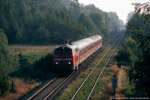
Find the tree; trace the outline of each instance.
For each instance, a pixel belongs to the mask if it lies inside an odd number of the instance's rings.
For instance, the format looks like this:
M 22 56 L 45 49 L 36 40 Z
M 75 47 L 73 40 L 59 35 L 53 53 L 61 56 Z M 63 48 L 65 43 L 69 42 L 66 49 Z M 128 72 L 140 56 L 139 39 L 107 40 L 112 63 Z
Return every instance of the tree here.
M 2 96 L 8 93 L 10 89 L 9 77 L 6 75 L 0 75 L 0 96 Z
M 150 3 L 146 3 L 142 4 L 138 4 L 134 6 L 136 6 L 135 13 L 130 19 L 127 26 L 127 32 L 129 32 L 130 36 L 129 34 L 130 38 L 135 42 L 131 45 L 132 44 L 128 45 L 127 44 L 127 48 L 132 48 L 130 49 L 132 53 L 132 54 L 136 56 L 135 59 L 130 62 L 129 63 L 128 75 L 129 75 L 130 82 L 133 82 L 135 86 L 136 90 L 136 96 L 146 96 L 150 97 L 150 92 L 149 88 L 150 80 L 150 75 L 149 71 L 150 69 L 149 65 L 150 59 L 150 24 L 149 8 Z M 126 40 L 125 44 L 129 43 Z M 131 54 L 129 58 L 133 56 Z
M 149 10 L 150 12 L 150 2 L 146 2 L 142 4 L 140 3 L 133 3 L 134 6 L 135 4 L 135 12 L 136 12 L 143 15 L 149 15 L 150 14 Z
M 45 27 L 41 26 L 33 33 L 33 38 L 32 42 L 35 44 L 43 44 L 51 42 L 50 41 L 50 33 Z
M 7 42 L 8 42 L 5 34 L 4 34 L 2 29 L 0 29 L 0 96 L 4 95 L 5 93 L 9 91 L 9 85 L 8 78 L 7 74 L 9 73 L 9 69 L 6 69 L 10 66 L 9 63 L 9 59 L 8 61 L 9 57 L 8 52 Z
M 130 70 L 130 72 L 134 72 L 130 77 L 131 81 L 132 79 L 136 85 L 136 87 L 139 91 L 143 91 L 146 92 L 141 95 L 146 95 L 146 94 L 150 96 L 150 92 L 148 88 L 149 88 L 150 80 L 150 75 L 148 70 L 150 70 L 149 64 L 150 60 L 150 42 L 149 44 L 150 38 L 150 33 L 149 29 L 150 27 L 150 23 L 146 23 L 146 25 L 144 19 L 140 16 L 136 14 L 131 20 L 128 24 L 128 29 L 130 30 L 132 39 L 136 42 L 136 52 L 135 52 L 138 59 L 133 63 L 135 63 L 133 67 L 132 66 L 132 70 Z M 141 89 L 141 85 L 143 86 Z
M 17 64 L 18 57 L 15 57 L 9 53 L 8 45 L 8 41 L 6 35 L 4 34 L 2 29 L 0 29 L 0 75 L 7 75 L 11 72 L 13 72 L 18 66 L 18 62 Z
M 7 45 L 8 41 L 6 35 L 4 34 L 2 29 L 0 29 L 0 75 L 7 75 L 9 71 L 9 69 L 6 69 L 10 66 L 9 63 L 10 65 L 9 61 L 9 57 L 8 46 Z
M 118 62 L 118 67 L 121 67 L 121 65 L 132 66 L 133 66 L 133 62 L 137 59 L 135 53 L 134 55 L 135 49 L 135 41 L 130 37 L 126 39 L 123 45 L 123 49 L 122 47 L 118 52 L 118 53 L 115 57 L 115 58 Z
M 15 71 L 18 66 L 18 60 L 17 58 L 19 57 L 15 57 L 11 55 L 10 55 L 8 47 L 8 41 L 6 35 L 4 34 L 2 29 L 0 29 L 0 94 L 1 92 L 0 96 L 4 95 L 9 91 L 10 87 L 9 78 L 8 74 L 14 71 Z
M 105 19 L 105 18 L 107 19 L 109 18 L 106 18 L 107 16 L 108 15 L 105 16 L 105 13 L 101 11 L 98 12 L 100 13 L 92 13 L 91 12 L 90 17 L 94 23 L 98 28 L 103 35 L 107 36 L 108 34 L 109 29 L 108 26 L 107 28 L 108 24 Z
M 111 14 L 109 17 L 108 13 L 104 12 L 98 8 L 93 5 L 81 6 L 81 4 L 79 4 L 78 0 L 25 0 L 1 0 L 0 5 L 0 28 L 2 28 L 7 36 L 9 44 L 43 44 L 64 43 L 64 41 L 71 39 L 71 40 L 75 40 L 79 39 L 96 34 L 100 34 L 106 36 L 109 34 L 111 28 L 113 33 L 114 31 L 118 27 L 117 24 L 117 15 L 114 17 L 115 21 L 110 20 L 111 18 Z M 80 20 L 80 21 L 77 20 L 82 19 L 83 17 L 84 21 Z M 37 38 L 37 35 L 41 35 L 39 36 Z M 108 25 L 112 23 L 110 26 Z
M 89 33 L 89 36 L 90 34 L 100 34 L 100 32 L 97 27 L 94 25 L 93 21 L 91 19 L 83 14 L 81 14 L 81 16 L 79 17 L 78 22 L 79 24 L 86 28 L 87 31 L 87 33 Z M 88 34 L 87 35 L 88 35 Z
M 109 25 L 111 33 L 117 33 L 120 27 L 120 22 L 118 17 L 116 13 L 114 12 L 109 12 L 110 21 Z
M 143 15 L 141 16 L 145 19 L 145 23 L 149 23 L 150 21 L 150 2 L 146 2 L 142 4 L 140 3 L 133 3 L 134 6 L 135 4 L 135 12 L 139 14 L 139 15 Z
M 76 20 L 77 20 L 80 15 L 80 8 L 78 0 L 72 0 L 72 2 L 70 4 L 70 9 L 72 13 L 72 14 Z

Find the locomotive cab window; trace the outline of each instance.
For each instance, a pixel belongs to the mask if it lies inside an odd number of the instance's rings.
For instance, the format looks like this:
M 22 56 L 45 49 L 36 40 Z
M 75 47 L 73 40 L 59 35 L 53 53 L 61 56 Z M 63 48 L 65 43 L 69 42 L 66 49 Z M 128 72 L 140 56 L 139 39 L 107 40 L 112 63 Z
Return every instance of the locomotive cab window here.
M 63 48 L 65 47 L 59 47 L 61 48 L 57 48 L 55 51 L 55 54 L 58 55 L 71 55 L 71 53 L 72 53 L 70 48 L 65 48 L 67 47 Z
M 58 48 L 55 50 L 55 54 L 58 55 L 62 55 L 63 53 L 63 52 L 62 48 Z
M 69 48 L 64 48 L 64 55 L 71 55 L 71 49 Z

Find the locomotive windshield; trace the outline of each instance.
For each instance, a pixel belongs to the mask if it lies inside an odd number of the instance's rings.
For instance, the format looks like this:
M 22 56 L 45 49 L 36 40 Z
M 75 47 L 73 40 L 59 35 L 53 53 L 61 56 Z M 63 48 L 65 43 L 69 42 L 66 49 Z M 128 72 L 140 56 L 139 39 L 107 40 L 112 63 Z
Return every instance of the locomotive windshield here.
M 64 51 L 64 55 L 71 55 L 71 49 L 67 48 L 65 48 Z
M 63 54 L 63 50 L 59 48 L 55 50 L 55 54 L 58 55 L 62 55 Z
M 71 55 L 71 49 L 69 48 L 64 47 L 60 47 L 60 48 L 55 49 L 55 55 Z

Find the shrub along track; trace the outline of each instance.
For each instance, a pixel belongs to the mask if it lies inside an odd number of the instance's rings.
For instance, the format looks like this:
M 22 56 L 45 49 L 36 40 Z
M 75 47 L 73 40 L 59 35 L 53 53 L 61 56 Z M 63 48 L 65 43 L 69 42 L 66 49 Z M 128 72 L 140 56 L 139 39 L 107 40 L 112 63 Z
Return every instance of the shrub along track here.
M 80 72 L 85 71 L 90 63 L 96 58 L 96 54 L 97 55 L 106 47 L 108 43 L 111 43 L 114 39 L 114 38 L 118 36 L 118 35 L 115 36 L 110 38 L 109 41 L 108 41 L 104 43 L 102 48 L 95 53 L 94 53 L 92 57 L 91 57 L 84 63 L 78 68 L 80 69 L 74 72 L 70 75 L 66 77 L 59 78 L 55 78 L 49 81 L 48 83 L 41 87 L 41 89 L 40 89 L 33 94 L 25 98 L 29 98 L 27 100 L 40 100 L 44 99 L 42 100 L 56 99 L 57 96 L 59 96 L 61 91 L 78 76 Z M 117 41 L 116 39 L 116 41 L 113 45 L 105 54 L 101 59 L 96 66 L 98 66 L 101 61 L 105 56 L 111 49 Z M 92 71 L 91 70 L 90 74 L 94 71 L 96 67 L 94 67 Z M 23 99 L 21 100 L 26 100 L 26 99 L 21 98 Z M 90 76 L 89 74 L 88 76 Z M 84 82 L 83 83 L 84 85 Z

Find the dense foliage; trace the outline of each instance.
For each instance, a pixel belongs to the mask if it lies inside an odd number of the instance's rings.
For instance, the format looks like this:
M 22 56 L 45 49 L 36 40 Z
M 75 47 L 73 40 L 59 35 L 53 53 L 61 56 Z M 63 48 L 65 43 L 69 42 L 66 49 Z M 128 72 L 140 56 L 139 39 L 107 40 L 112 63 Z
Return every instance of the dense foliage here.
M 0 96 L 3 95 L 4 95 L 9 91 L 10 87 L 8 74 L 16 70 L 17 66 L 18 66 L 17 57 L 11 56 L 13 55 L 10 55 L 8 48 L 7 42 L 8 42 L 6 35 L 4 34 L 2 29 L 0 29 Z
M 61 44 L 67 41 L 74 41 L 86 37 L 93 35 L 98 34 L 102 35 L 104 37 L 110 34 L 116 34 L 120 27 L 119 23 L 120 23 L 118 16 L 113 12 L 107 13 L 97 8 L 93 5 L 89 5 L 85 6 L 78 3 L 78 0 L 1 0 L 0 3 L 0 96 L 5 95 L 11 89 L 10 84 L 10 76 L 20 77 L 26 80 L 31 78 L 42 79 L 46 78 L 46 74 L 52 71 L 52 55 L 50 54 L 40 59 L 34 55 L 25 56 L 21 52 L 19 55 L 15 54 L 10 54 L 8 48 L 8 44 L 34 44 L 38 45 L 45 44 Z
M 0 28 L 2 28 L 6 34 L 8 38 L 10 44 L 44 44 L 63 43 L 69 40 L 73 41 L 82 38 L 96 34 L 100 34 L 105 36 L 109 34 L 110 32 L 114 32 L 115 33 L 119 28 L 119 21 L 118 17 L 115 13 L 111 13 L 109 14 L 100 10 L 93 5 L 84 6 L 79 4 L 77 0 L 72 1 L 70 0 L 31 0 L 33 1 L 27 0 L 1 0 L 0 5 Z
M 11 73 L 11 76 L 14 77 L 19 77 L 25 79 L 25 80 L 32 79 L 44 80 L 50 77 L 50 73 L 53 71 L 52 60 L 52 55 L 51 53 L 46 55 L 45 57 L 42 57 L 37 60 L 37 57 L 35 57 L 32 55 L 31 54 L 28 58 L 27 56 L 20 53 L 18 56 L 19 56 L 19 62 L 20 66 L 15 72 Z
M 142 15 L 139 13 L 135 13 L 130 19 L 128 23 L 127 30 L 126 34 L 129 34 L 129 38 L 125 41 L 123 48 L 120 52 L 123 52 L 123 54 L 118 53 L 120 54 L 117 57 L 121 56 L 126 59 L 121 59 L 121 60 L 129 65 L 128 73 L 130 81 L 134 83 L 136 90 L 135 95 L 138 96 L 146 96 L 150 97 L 150 92 L 149 88 L 150 80 L 150 74 L 149 72 L 150 68 L 149 64 L 150 60 L 150 24 L 150 18 L 149 13 L 143 14 Z M 144 10 L 142 11 L 146 11 L 148 10 Z M 127 56 L 122 56 L 125 55 Z M 119 59 L 118 61 L 120 62 Z M 145 9 L 144 7 L 143 9 Z

